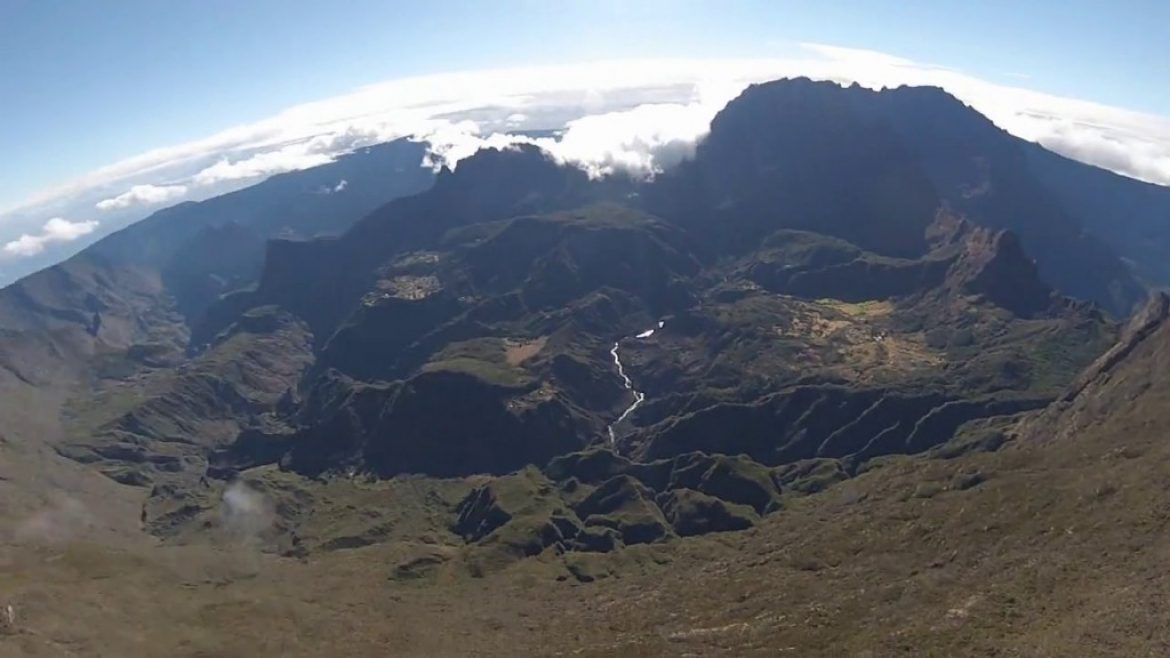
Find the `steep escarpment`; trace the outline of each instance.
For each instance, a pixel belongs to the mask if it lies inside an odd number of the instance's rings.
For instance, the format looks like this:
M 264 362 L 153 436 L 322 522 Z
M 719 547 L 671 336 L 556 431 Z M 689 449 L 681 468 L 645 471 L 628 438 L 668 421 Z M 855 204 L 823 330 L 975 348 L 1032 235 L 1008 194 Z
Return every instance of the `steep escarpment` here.
M 1025 151 L 1030 168 L 1067 212 L 1082 219 L 1088 232 L 1110 245 L 1112 249 L 1132 263 L 1140 279 L 1155 286 L 1164 287 L 1170 284 L 1170 263 L 1165 256 L 1170 245 L 1170 227 L 1165 220 L 1170 214 L 1170 188 L 1104 172 L 1100 169 L 1056 154 L 1036 144 L 1029 144 Z
M 1110 212 L 1108 204 L 1078 203 L 1083 194 L 1073 179 L 1052 175 L 1061 165 L 1035 156 L 1038 146 L 1010 135 L 939 87 L 902 87 L 882 94 L 851 87 L 855 107 L 894 128 L 924 167 L 943 201 L 973 222 L 994 229 L 1008 229 L 1018 236 L 1024 248 L 1035 258 L 1043 278 L 1065 294 L 1094 301 L 1123 318 L 1144 300 L 1144 287 L 1128 261 L 1143 253 L 1141 270 L 1153 268 L 1149 240 L 1117 240 L 1120 234 L 1132 235 L 1151 220 L 1136 216 L 1125 217 L 1120 226 L 1111 226 L 1106 217 L 1118 218 L 1119 206 Z M 1129 187 L 1122 176 L 1098 170 L 1094 180 L 1102 184 Z M 1170 248 L 1163 236 L 1160 249 Z M 1048 154 L 1057 161 L 1064 159 Z
M 249 188 L 197 203 L 187 202 L 157 212 L 142 221 L 106 237 L 65 262 L 26 277 L 0 291 L 0 419 L 9 429 L 11 441 L 41 446 L 58 443 L 71 423 L 70 397 L 84 407 L 110 380 L 174 368 L 185 362 L 191 327 L 199 322 L 204 310 L 222 294 L 253 284 L 262 268 L 266 240 L 279 235 L 309 237 L 322 232 L 340 232 L 391 198 L 420 191 L 430 184 L 433 173 L 419 166 L 426 146 L 404 140 L 355 152 L 327 165 L 274 177 Z M 212 408 L 222 390 L 211 387 L 203 395 Z M 23 430 L 26 418 L 37 418 L 30 431 Z M 198 414 L 197 410 L 175 410 L 176 415 Z M 97 425 L 109 417 L 99 413 Z
M 291 448 L 282 462 L 285 467 L 311 476 L 352 466 L 385 477 L 403 473 L 418 473 L 446 477 L 486 472 L 503 473 L 580 448 L 599 429 L 591 425 L 590 418 L 562 394 L 548 389 L 514 388 L 484 380 L 471 373 L 454 370 L 426 371 L 394 387 L 361 389 L 332 414 L 308 419 L 308 427 L 291 439 Z
M 227 361 L 190 363 L 187 354 L 191 327 L 221 294 L 254 284 L 263 263 L 266 240 L 275 236 L 302 237 L 341 231 L 388 200 L 429 187 L 434 173 L 420 165 L 426 146 L 404 140 L 358 151 L 323 166 L 277 176 L 228 195 L 168 208 L 105 238 L 66 261 L 26 277 L 0 291 L 0 431 L 4 435 L 6 468 L 31 475 L 19 493 L 5 493 L 15 512 L 28 500 L 44 506 L 52 496 L 92 495 L 96 499 L 109 499 L 111 513 L 141 492 L 106 481 L 104 489 L 92 487 L 82 475 L 101 471 L 119 481 L 144 484 L 173 478 L 182 489 L 195 490 L 206 468 L 208 445 L 232 438 L 259 413 L 253 392 L 257 370 Z M 297 370 L 303 361 L 298 342 L 278 339 L 266 347 L 268 368 Z M 137 511 L 110 525 L 138 529 Z M 96 467 L 96 471 L 65 460 L 63 454 Z M 278 396 L 296 380 L 295 375 L 281 386 Z M 236 355 L 245 360 L 252 358 L 248 349 Z
M 787 221 L 756 214 L 749 224 L 721 226 L 714 217 L 699 225 L 665 205 L 663 218 L 631 208 L 627 181 L 594 181 L 528 147 L 481 152 L 439 179 L 432 191 L 389 204 L 339 238 L 272 244 L 259 287 L 220 300 L 199 335 L 211 336 L 246 308 L 275 306 L 305 322 L 314 334 L 313 363 L 297 383 L 276 433 L 252 432 L 217 452 L 217 473 L 272 463 L 311 476 L 359 472 L 385 477 L 406 473 L 452 476 L 506 472 L 602 441 L 607 426 L 631 408 L 628 389 L 607 353 L 614 342 L 661 321 L 665 328 L 622 349 L 628 372 L 646 398 L 619 427 L 617 451 L 664 459 L 689 452 L 744 454 L 772 467 L 810 458 L 848 459 L 855 465 L 884 454 L 921 451 L 946 441 L 966 421 L 1033 409 L 1113 338 L 1108 322 L 1090 308 L 1064 302 L 1040 281 L 1036 267 L 1011 233 L 974 226 L 930 198 L 931 211 L 915 215 L 904 242 L 877 244 L 857 225 L 815 225 L 829 234 L 788 228 Z M 871 175 L 922 182 L 911 157 L 904 169 L 879 167 L 876 157 L 870 164 L 843 172 L 854 184 Z M 771 231 L 755 249 L 707 240 L 716 231 Z M 829 205 L 822 220 L 843 221 L 852 211 Z M 651 198 L 670 187 L 669 177 L 641 189 Z M 889 156 L 893 138 L 889 134 L 873 147 Z M 792 207 L 772 198 L 765 207 Z
M 702 234 L 706 245 L 725 251 L 751 251 L 760 239 L 780 228 L 812 231 L 840 238 L 884 256 L 915 257 L 927 251 L 924 234 L 941 202 L 923 167 L 888 123 L 877 121 L 855 107 L 848 91 L 830 83 L 813 83 L 807 80 L 788 80 L 751 87 L 721 110 L 712 121 L 709 135 L 699 144 L 694 158 L 658 179 L 645 191 L 648 207 Z
M 311 474 L 357 467 L 384 475 L 408 472 L 450 475 L 505 471 L 586 446 L 603 433 L 604 419 L 619 402 L 623 392 L 601 346 L 634 317 L 652 316 L 690 303 L 688 279 L 699 271 L 678 231 L 657 220 L 623 208 L 601 205 L 577 211 L 516 218 L 478 229 L 470 236 L 452 237 L 437 250 L 389 254 L 376 282 L 320 351 L 315 368 L 322 381 L 307 388 L 305 410 L 296 417 L 304 427 L 283 463 L 289 468 Z M 353 400 L 340 405 L 315 402 L 321 396 L 337 398 L 337 385 L 352 391 Z M 360 382 L 391 382 L 370 387 Z
M 1123 330 L 1118 342 L 1076 377 L 1060 397 L 1043 413 L 1025 423 L 1020 433 L 1031 440 L 1054 441 L 1105 426 L 1146 425 L 1160 423 L 1161 411 L 1165 406 L 1170 385 L 1165 375 L 1170 358 L 1170 300 L 1165 293 L 1155 293 L 1141 310 L 1133 316 Z

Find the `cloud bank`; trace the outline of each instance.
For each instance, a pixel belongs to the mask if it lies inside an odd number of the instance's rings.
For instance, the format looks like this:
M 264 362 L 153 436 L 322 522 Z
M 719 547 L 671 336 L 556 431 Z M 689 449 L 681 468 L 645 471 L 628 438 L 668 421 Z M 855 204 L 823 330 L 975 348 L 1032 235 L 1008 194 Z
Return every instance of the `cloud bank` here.
M 127 208 L 135 206 L 149 206 L 163 204 L 181 199 L 186 195 L 188 188 L 183 185 L 167 185 L 159 186 L 148 184 L 135 185 L 126 192 L 117 196 L 100 201 L 94 206 L 99 210 L 110 210 Z
M 333 158 L 331 154 L 307 152 L 301 144 L 270 152 L 260 153 L 234 162 L 224 159 L 196 173 L 192 180 L 195 185 L 206 186 L 229 181 L 254 179 L 291 171 L 305 169 L 330 162 Z
M 19 256 L 30 256 L 42 253 L 48 244 L 62 242 L 69 242 L 91 233 L 98 227 L 99 223 L 95 220 L 71 222 L 58 216 L 47 221 L 42 228 L 41 232 L 35 235 L 23 234 L 17 238 L 4 244 L 3 249 L 4 253 Z
M 419 135 L 418 139 L 430 145 L 423 165 L 437 169 L 443 166 L 455 168 L 461 160 L 484 148 L 501 148 L 522 144 L 536 145 L 551 155 L 556 161 L 579 167 L 595 178 L 621 171 L 637 177 L 652 176 L 692 155 L 699 139 L 706 133 L 709 120 L 715 112 L 698 105 L 669 104 L 641 106 L 631 110 L 594 115 L 570 121 L 557 137 L 533 138 L 522 134 L 492 133 L 485 135 L 477 124 L 465 121 Z
M 596 177 L 620 170 L 647 177 L 691 154 L 718 110 L 750 83 L 795 76 L 880 88 L 905 84 L 941 86 L 1006 130 L 1069 157 L 1153 183 L 1170 185 L 1170 119 L 1024 89 L 1018 77 L 1005 84 L 877 52 L 805 43 L 797 55 L 783 58 L 607 61 L 571 66 L 535 67 L 407 78 L 374 84 L 340 96 L 292 107 L 263 121 L 231 128 L 201 140 L 158 149 L 105 167 L 0 211 L 0 242 L 8 238 L 0 257 L 36 257 L 53 245 L 87 236 L 72 247 L 99 236 L 96 221 L 67 222 L 60 217 L 85 217 L 96 209 L 104 213 L 102 231 L 142 217 L 146 207 L 218 195 L 275 174 L 323 164 L 353 149 L 406 136 L 429 141 L 432 149 L 421 166 L 453 166 L 482 147 L 529 143 L 539 145 L 560 161 L 577 165 Z

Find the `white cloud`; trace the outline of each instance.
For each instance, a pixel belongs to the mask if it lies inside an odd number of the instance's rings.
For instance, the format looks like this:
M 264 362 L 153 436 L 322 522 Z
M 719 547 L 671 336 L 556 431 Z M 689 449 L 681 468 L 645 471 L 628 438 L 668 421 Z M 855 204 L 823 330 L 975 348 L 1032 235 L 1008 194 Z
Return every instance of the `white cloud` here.
M 643 105 L 630 110 L 589 116 L 569 122 L 560 140 L 542 139 L 537 142 L 559 160 L 580 166 L 593 176 L 607 175 L 619 170 L 640 176 L 652 176 L 692 155 L 696 144 L 707 132 L 711 120 L 733 95 L 716 99 L 709 97 L 692 103 Z
M 653 175 L 693 154 L 697 141 L 707 133 L 711 119 L 735 94 L 716 99 L 710 96 L 694 103 L 648 104 L 625 110 L 587 116 L 569 121 L 558 138 L 536 138 L 505 133 L 482 134 L 479 125 L 472 121 L 442 124 L 416 137 L 430 144 L 426 164 L 437 169 L 443 165 L 454 167 L 463 159 L 484 148 L 502 148 L 519 144 L 536 144 L 560 162 L 578 166 L 595 178 L 620 171 L 644 177 Z
M 195 185 L 212 185 L 227 181 L 252 179 L 311 167 L 331 162 L 333 157 L 323 153 L 307 153 L 298 145 L 270 152 L 259 153 L 248 158 L 232 162 L 225 158 L 195 174 L 192 180 Z
M 466 120 L 458 122 L 437 122 L 427 129 L 416 134 L 412 138 L 429 143 L 428 151 L 422 164 L 437 170 L 444 166 L 455 167 L 458 162 L 485 148 L 504 148 L 523 143 L 534 143 L 532 139 L 522 136 L 500 133 L 496 133 L 486 136 L 481 135 L 479 126 L 475 121 Z
M 318 187 L 315 191 L 318 194 L 328 195 L 329 194 L 334 194 L 342 192 L 348 187 L 348 181 L 345 179 L 340 179 L 339 182 L 332 186 L 327 185 Z
M 95 220 L 72 222 L 59 217 L 48 220 L 44 225 L 41 233 L 35 235 L 23 234 L 18 238 L 7 243 L 3 247 L 3 251 L 8 254 L 18 256 L 32 256 L 42 253 L 48 244 L 60 242 L 69 242 L 93 232 L 100 223 Z
M 431 139 L 435 147 L 426 165 L 454 164 L 480 147 L 537 142 L 561 161 L 575 163 L 595 175 L 621 169 L 646 176 L 689 154 L 722 104 L 752 82 L 798 76 L 878 88 L 905 84 L 941 86 L 1010 132 L 1068 156 L 1147 181 L 1170 185 L 1170 119 L 990 82 L 959 72 L 877 52 L 805 43 L 803 55 L 788 58 L 606 61 L 570 66 L 535 67 L 405 78 L 371 85 L 337 97 L 293 107 L 259 122 L 234 127 L 204 139 L 159 149 L 111 165 L 31 197 L 14 208 L 0 211 L 0 240 L 52 216 L 73 216 L 103 202 L 103 209 L 128 211 L 152 197 L 136 190 L 186 186 L 186 198 L 199 199 L 243 186 L 268 175 L 323 164 L 350 150 L 408 135 Z M 520 130 L 562 129 L 561 141 L 508 134 Z
M 134 206 L 144 206 L 157 205 L 177 200 L 186 195 L 188 188 L 184 185 L 167 185 L 159 186 L 147 184 L 132 186 L 129 191 L 114 197 L 101 200 L 94 206 L 100 210 L 111 210 L 128 208 Z

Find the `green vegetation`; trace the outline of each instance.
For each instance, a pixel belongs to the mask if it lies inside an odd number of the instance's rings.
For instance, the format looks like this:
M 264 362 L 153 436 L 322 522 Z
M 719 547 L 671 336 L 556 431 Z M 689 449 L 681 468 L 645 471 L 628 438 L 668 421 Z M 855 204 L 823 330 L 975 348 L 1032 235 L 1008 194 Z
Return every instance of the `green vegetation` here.
M 510 344 L 502 338 L 479 338 L 451 344 L 435 355 L 422 369 L 427 372 L 442 371 L 453 371 L 472 375 L 490 383 L 506 387 L 523 388 L 534 381 L 533 377 L 523 369 L 509 362 L 508 356 Z

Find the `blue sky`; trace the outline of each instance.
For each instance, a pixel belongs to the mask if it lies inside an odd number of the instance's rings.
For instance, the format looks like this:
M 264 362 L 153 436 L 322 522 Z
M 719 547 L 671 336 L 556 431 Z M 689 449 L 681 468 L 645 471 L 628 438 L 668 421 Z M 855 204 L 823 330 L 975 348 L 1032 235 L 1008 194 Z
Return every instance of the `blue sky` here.
M 808 41 L 875 50 L 1049 92 L 1170 116 L 1170 46 L 1166 37 L 1170 2 L 965 2 L 886 0 L 831 2 L 709 2 L 691 1 L 493 2 L 450 0 L 438 3 L 355 0 L 328 2 L 301 0 L 114 0 L 0 0 L 0 150 L 8 164 L 0 181 L 0 208 L 19 201 L 24 195 L 121 158 L 261 118 L 290 105 L 337 94 L 363 84 L 409 75 L 542 63 L 561 63 L 606 57 L 776 55 Z

